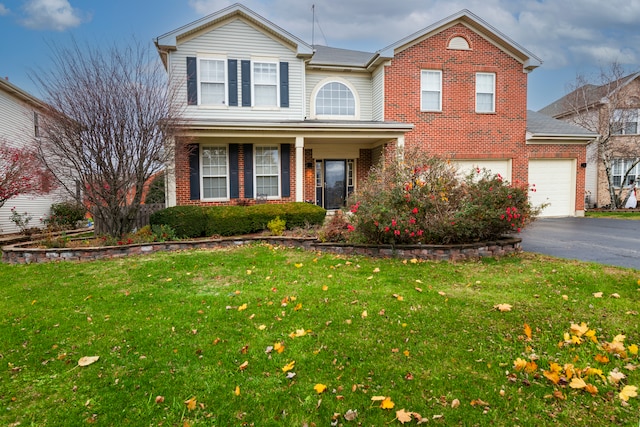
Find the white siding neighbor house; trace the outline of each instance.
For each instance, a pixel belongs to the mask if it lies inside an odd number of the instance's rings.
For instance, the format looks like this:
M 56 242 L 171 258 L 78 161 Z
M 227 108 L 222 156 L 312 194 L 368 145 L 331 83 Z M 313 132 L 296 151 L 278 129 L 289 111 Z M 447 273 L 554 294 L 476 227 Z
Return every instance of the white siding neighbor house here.
M 4 79 L 0 79 L 0 144 L 6 144 L 18 147 L 32 143 L 38 135 L 38 115 L 42 103 L 38 99 Z M 42 227 L 43 223 L 39 220 L 49 215 L 51 205 L 60 201 L 60 196 L 56 191 L 45 195 L 22 195 L 7 201 L 0 211 L 0 233 L 5 234 L 20 231 L 10 219 L 11 213 L 11 208 L 15 207 L 18 212 L 22 213 L 27 212 L 32 218 L 28 226 Z

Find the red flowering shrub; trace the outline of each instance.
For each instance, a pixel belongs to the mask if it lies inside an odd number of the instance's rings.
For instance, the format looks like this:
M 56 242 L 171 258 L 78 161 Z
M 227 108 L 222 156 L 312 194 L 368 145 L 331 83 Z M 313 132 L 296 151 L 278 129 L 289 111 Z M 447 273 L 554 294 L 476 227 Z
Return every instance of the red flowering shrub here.
M 531 221 L 539 211 L 529 204 L 527 185 L 511 184 L 499 177 L 481 169 L 462 177 L 453 164 L 443 159 L 413 152 L 405 154 L 405 162 L 395 162 L 374 168 L 363 185 L 359 186 L 351 201 L 349 236 L 352 241 L 366 243 L 415 244 L 419 243 L 432 244 L 466 243 L 496 239 L 505 234 L 518 232 Z

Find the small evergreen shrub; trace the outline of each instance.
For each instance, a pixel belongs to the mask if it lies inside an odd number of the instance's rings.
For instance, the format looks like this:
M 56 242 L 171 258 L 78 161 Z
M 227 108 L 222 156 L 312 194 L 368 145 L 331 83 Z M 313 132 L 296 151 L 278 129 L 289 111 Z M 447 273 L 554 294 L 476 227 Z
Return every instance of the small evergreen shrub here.
M 154 213 L 150 216 L 150 223 L 152 227 L 155 225 L 164 225 L 170 227 L 175 231 L 176 236 L 183 238 L 193 238 L 207 236 L 207 226 L 208 220 L 206 208 L 198 206 L 176 206 L 161 210 Z
M 61 203 L 53 204 L 50 209 L 51 213 L 45 221 L 48 228 L 56 230 L 74 229 L 77 223 L 85 218 L 87 210 L 83 205 L 73 201 L 66 201 Z
M 143 203 L 148 204 L 165 203 L 165 173 L 161 172 L 156 175 L 149 186 Z
M 278 215 L 276 218 L 272 220 L 267 223 L 267 227 L 270 231 L 272 235 L 277 236 L 282 236 L 286 228 L 286 221 L 281 219 Z
M 528 188 L 526 184 L 510 184 L 499 175 L 491 174 L 485 170 L 477 170 L 463 177 L 451 163 L 445 160 L 416 151 L 406 152 L 405 162 L 394 162 L 374 168 L 365 182 L 351 198 L 350 241 L 375 244 L 454 244 L 493 240 L 507 234 L 518 232 L 536 217 L 540 210 L 530 206 L 528 198 Z

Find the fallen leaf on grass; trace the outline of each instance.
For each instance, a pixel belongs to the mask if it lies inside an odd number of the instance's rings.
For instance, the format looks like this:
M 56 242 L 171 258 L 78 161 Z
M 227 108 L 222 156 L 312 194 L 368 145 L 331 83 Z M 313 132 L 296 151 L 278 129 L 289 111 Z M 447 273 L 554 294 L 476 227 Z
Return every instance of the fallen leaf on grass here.
M 594 298 L 602 298 L 603 294 L 603 292 L 596 292 L 592 294 Z
M 241 392 L 240 391 L 240 387 L 238 386 L 236 386 L 234 391 L 234 395 L 237 396 L 239 396 Z
M 620 391 L 619 395 L 620 399 L 621 399 L 626 402 L 627 401 L 632 397 L 637 397 L 637 386 L 627 385 Z
M 351 410 L 351 409 L 347 411 L 344 416 L 345 420 L 350 421 L 352 421 L 356 419 L 358 415 L 357 412 L 357 410 Z
M 295 361 L 292 361 L 290 362 L 282 368 L 282 372 L 286 372 L 291 370 L 293 369 L 295 365 Z
M 404 408 L 403 409 L 396 411 L 396 419 L 402 424 L 406 423 L 407 422 L 411 422 L 413 418 L 413 413 L 411 412 L 406 412 Z
M 475 399 L 470 402 L 471 406 L 481 406 L 483 407 L 490 406 L 488 402 L 486 402 L 481 399 Z
M 383 409 L 392 409 L 395 405 L 393 401 L 392 402 L 390 397 L 378 396 L 373 396 L 375 397 L 371 400 L 377 401 L 381 400 L 380 408 Z M 382 399 L 378 398 L 382 397 Z
M 314 386 L 314 390 L 319 394 L 324 393 L 322 392 L 326 391 L 327 386 L 319 383 Z
M 512 307 L 512 305 L 503 303 L 504 304 L 498 304 L 494 305 L 494 309 L 496 309 L 501 312 L 506 312 L 511 311 Z
M 529 341 L 530 340 L 532 339 L 532 332 L 531 327 L 527 324 L 525 322 L 524 327 L 524 332 Z
M 244 371 L 248 366 L 249 361 L 245 361 L 239 366 L 239 370 L 241 371 Z
M 612 298 L 616 298 L 616 299 L 620 298 L 620 295 L 618 293 L 614 293 L 610 295 Z
M 571 388 L 578 389 L 582 389 L 586 387 L 587 385 L 585 381 L 581 378 L 577 377 L 573 377 L 569 385 Z
M 164 402 L 165 400 L 164 396 L 159 396 L 161 395 L 157 396 L 156 395 L 155 402 L 157 404 L 159 404 Z
M 84 356 L 78 360 L 78 366 L 84 367 L 92 364 L 99 360 L 100 356 Z
M 192 397 L 184 402 L 186 405 L 188 410 L 191 411 L 197 408 L 197 401 L 195 397 Z

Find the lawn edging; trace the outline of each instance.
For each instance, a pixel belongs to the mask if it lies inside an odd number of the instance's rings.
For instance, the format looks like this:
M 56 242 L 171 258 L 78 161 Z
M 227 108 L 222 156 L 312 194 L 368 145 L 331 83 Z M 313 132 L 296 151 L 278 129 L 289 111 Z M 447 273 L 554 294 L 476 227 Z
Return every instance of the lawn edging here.
M 98 247 L 58 248 L 33 248 L 34 242 L 12 244 L 2 247 L 2 262 L 10 264 L 24 264 L 57 261 L 86 261 L 115 258 L 162 252 L 196 249 L 218 249 L 262 242 L 275 245 L 339 254 L 377 257 L 447 261 L 455 261 L 493 257 L 499 257 L 521 251 L 521 238 L 508 236 L 494 241 L 452 245 L 357 245 L 342 243 L 323 243 L 312 237 L 251 236 L 246 237 L 216 238 Z

